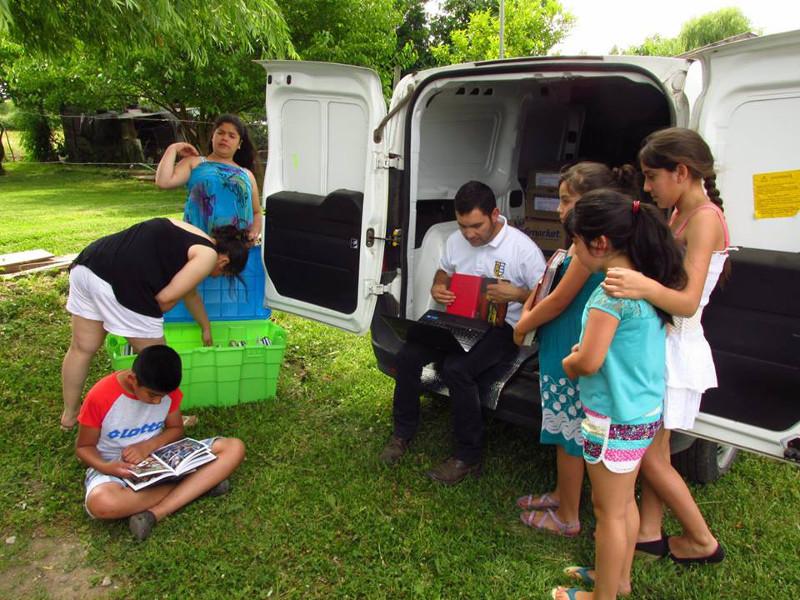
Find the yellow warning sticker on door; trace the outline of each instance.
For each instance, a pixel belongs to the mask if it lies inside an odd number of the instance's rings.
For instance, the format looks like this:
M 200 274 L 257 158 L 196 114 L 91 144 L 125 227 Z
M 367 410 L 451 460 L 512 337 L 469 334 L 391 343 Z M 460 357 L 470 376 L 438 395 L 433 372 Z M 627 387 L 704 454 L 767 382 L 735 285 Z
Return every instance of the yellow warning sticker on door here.
M 754 207 L 756 219 L 791 217 L 797 214 L 800 209 L 800 170 L 753 174 Z

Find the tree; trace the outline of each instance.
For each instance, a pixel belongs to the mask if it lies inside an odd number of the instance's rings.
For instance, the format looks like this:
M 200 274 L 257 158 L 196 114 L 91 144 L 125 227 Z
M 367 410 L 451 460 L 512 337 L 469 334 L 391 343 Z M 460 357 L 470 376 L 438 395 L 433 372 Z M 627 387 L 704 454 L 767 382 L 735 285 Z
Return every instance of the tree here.
M 706 14 L 686 22 L 682 27 L 678 37 L 681 45 L 685 51 L 701 47 L 714 42 L 739 34 L 752 31 L 753 27 L 750 21 L 739 8 L 725 8 Z
M 505 7 L 505 57 L 544 55 L 555 45 L 564 39 L 574 22 L 574 15 L 564 10 L 559 0 L 545 0 L 534 2 L 527 0 L 510 0 Z M 490 8 L 471 13 L 466 29 L 457 29 L 451 33 L 449 45 L 440 44 L 432 49 L 433 55 L 440 64 L 446 64 L 495 59 L 499 57 L 499 17 L 493 14 Z
M 441 5 L 438 13 L 431 18 L 430 26 L 432 46 L 446 45 L 450 43 L 451 34 L 455 31 L 465 29 L 469 26 L 470 17 L 473 13 L 490 10 L 493 15 L 497 15 L 499 11 L 499 0 L 445 0 Z
M 10 30 L 19 40 L 12 63 L 0 68 L 0 77 L 21 109 L 41 115 L 58 115 L 67 106 L 90 111 L 105 107 L 118 108 L 144 100 L 150 105 L 168 109 L 182 118 L 184 134 L 189 141 L 204 147 L 208 136 L 208 121 L 220 112 L 238 112 L 262 105 L 264 73 L 253 59 L 297 57 L 288 36 L 288 28 L 274 0 L 257 0 L 236 3 L 215 1 L 202 3 L 192 0 L 139 2 L 135 0 L 108 0 L 92 3 L 70 0 L 52 3 L 10 0 L 14 21 Z M 159 24 L 156 37 L 119 36 L 115 43 L 100 47 L 110 33 L 121 31 L 130 26 L 135 35 L 138 30 L 130 21 L 133 15 L 132 8 L 139 8 L 145 22 L 159 9 L 178 19 L 172 25 L 176 35 L 166 35 L 167 25 Z M 61 33 L 51 44 L 21 21 L 34 6 L 52 9 L 39 17 L 45 31 L 61 19 Z M 118 17 L 116 21 L 104 24 L 90 35 L 79 35 L 85 27 L 77 28 L 77 17 L 91 4 L 101 14 Z M 66 40 L 72 40 L 69 50 L 58 49 Z M 120 9 L 107 14 L 109 3 Z
M 394 66 L 405 68 L 414 62 L 413 50 L 405 46 L 398 52 L 396 31 L 401 22 L 402 17 L 393 0 L 280 0 L 280 5 L 290 29 L 292 41 L 300 57 L 305 60 L 326 61 L 364 66 L 375 69 L 380 75 L 386 92 L 390 92 Z
M 720 10 L 705 14 L 684 23 L 677 37 L 671 38 L 663 38 L 657 34 L 646 38 L 642 44 L 619 51 L 615 46 L 610 53 L 617 54 L 649 55 L 656 56 L 675 56 L 723 39 L 753 30 L 752 24 L 739 8 L 725 8 Z
M 431 32 L 425 8 L 426 0 L 395 0 L 395 9 L 402 15 L 400 24 L 396 31 L 397 39 L 397 53 L 412 52 L 413 62 L 406 67 L 411 70 L 426 68 L 435 65 L 435 61 L 430 51 L 431 43 Z
M 27 52 L 39 52 L 50 57 L 69 51 L 79 42 L 87 50 L 103 56 L 138 48 L 156 48 L 168 45 L 194 64 L 206 64 L 212 51 L 242 49 L 256 56 L 267 54 L 289 55 L 292 50 L 286 25 L 275 0 L 252 0 L 233 2 L 222 0 L 58 0 L 0 0 L 0 23 L 11 39 L 23 45 Z

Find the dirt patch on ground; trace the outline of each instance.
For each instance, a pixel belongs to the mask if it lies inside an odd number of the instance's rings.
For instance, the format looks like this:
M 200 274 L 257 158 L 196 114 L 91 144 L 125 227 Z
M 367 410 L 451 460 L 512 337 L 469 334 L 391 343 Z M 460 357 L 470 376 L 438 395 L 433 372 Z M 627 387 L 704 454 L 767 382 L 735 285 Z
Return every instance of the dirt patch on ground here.
M 9 544 L 4 549 L 6 568 L 0 572 L 0 598 L 50 598 L 58 600 L 87 599 L 104 598 L 119 590 L 119 584 L 93 568 L 86 566 L 87 548 L 76 538 L 56 538 L 41 536 L 36 536 L 16 554 Z M 23 543 L 17 539 L 14 545 Z

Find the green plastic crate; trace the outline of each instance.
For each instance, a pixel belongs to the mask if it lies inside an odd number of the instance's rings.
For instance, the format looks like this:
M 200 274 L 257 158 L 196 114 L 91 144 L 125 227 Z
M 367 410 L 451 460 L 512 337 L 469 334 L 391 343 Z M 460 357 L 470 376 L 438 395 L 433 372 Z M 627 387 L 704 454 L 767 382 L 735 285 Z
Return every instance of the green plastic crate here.
M 286 332 L 270 320 L 211 321 L 212 335 L 214 346 L 203 347 L 200 327 L 195 323 L 165 323 L 165 337 L 168 345 L 177 351 L 182 361 L 182 380 L 180 388 L 184 394 L 182 409 L 212 406 L 227 406 L 273 398 L 276 393 L 278 375 L 286 346 Z M 130 369 L 136 355 L 125 354 L 127 342 L 123 337 L 108 335 L 105 342 L 114 370 Z M 272 342 L 269 346 L 258 341 L 266 337 Z M 238 343 L 245 342 L 245 346 L 230 346 L 231 341 Z

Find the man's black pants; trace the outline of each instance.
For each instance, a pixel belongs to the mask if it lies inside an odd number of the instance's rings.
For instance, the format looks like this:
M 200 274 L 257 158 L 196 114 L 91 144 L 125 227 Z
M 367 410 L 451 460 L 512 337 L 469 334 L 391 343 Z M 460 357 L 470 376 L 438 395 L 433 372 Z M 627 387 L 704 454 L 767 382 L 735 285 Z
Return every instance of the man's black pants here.
M 440 375 L 450 391 L 453 430 L 455 439 L 455 449 L 454 456 L 468 464 L 480 462 L 484 438 L 484 430 L 478 386 L 478 380 L 481 374 L 503 361 L 512 359 L 518 349 L 513 341 L 513 329 L 507 324 L 500 328 L 493 328 L 466 354 L 450 354 L 416 343 L 405 343 L 399 354 L 393 403 L 394 435 L 407 440 L 412 439 L 417 432 L 420 412 L 420 378 L 423 366 L 431 362 L 438 362 Z

